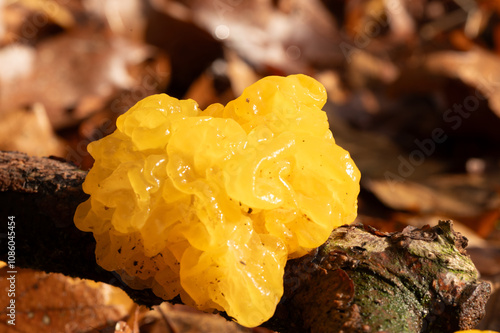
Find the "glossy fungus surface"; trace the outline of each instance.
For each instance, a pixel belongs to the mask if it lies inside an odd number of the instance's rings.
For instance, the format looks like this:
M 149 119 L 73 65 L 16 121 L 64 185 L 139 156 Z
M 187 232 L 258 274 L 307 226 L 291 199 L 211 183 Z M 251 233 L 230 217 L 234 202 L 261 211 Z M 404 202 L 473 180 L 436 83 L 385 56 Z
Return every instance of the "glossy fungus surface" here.
M 299 257 L 325 242 L 333 228 L 353 221 L 356 215 L 360 173 L 347 152 L 336 144 L 329 128 L 326 113 L 321 109 L 326 101 L 324 86 L 304 74 L 286 77 L 267 77 L 247 88 L 242 95 L 226 105 L 214 104 L 202 111 L 193 100 L 178 100 L 163 94 L 147 97 L 118 118 L 116 132 L 87 146 L 95 162 L 86 179 L 83 188 L 91 197 L 78 207 L 75 216 L 76 227 L 93 233 L 97 243 L 96 256 L 98 264 L 109 271 L 115 271 L 133 288 L 152 288 L 155 294 L 167 300 L 180 295 L 183 302 L 206 311 L 225 311 L 239 323 L 250 327 L 257 326 L 272 316 L 283 292 L 283 273 L 287 259 Z

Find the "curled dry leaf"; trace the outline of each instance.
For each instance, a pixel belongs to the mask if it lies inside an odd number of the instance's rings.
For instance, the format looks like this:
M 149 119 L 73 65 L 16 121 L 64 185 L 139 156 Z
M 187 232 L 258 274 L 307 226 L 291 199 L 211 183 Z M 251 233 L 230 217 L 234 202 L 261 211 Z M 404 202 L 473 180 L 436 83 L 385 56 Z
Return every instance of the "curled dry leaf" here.
M 420 214 L 437 215 L 446 216 L 460 221 L 466 226 L 482 237 L 489 235 L 497 223 L 500 211 L 500 180 L 499 175 L 489 174 L 481 176 L 477 175 L 442 175 L 418 181 L 403 180 L 405 181 L 387 179 L 371 180 L 365 182 L 366 188 L 373 192 L 384 204 L 391 208 Z
M 368 189 L 372 191 L 383 203 L 392 208 L 399 210 L 404 210 L 412 212 L 427 213 L 435 212 L 447 215 L 449 214 L 463 216 L 478 214 L 477 208 L 472 205 L 463 202 L 457 199 L 439 192 L 423 184 L 407 180 L 403 182 L 399 182 L 387 180 L 373 180 L 366 183 Z
M 449 77 L 457 78 L 476 89 L 475 97 L 484 99 L 484 95 L 488 99 L 490 108 L 500 117 L 500 57 L 490 51 L 476 47 L 466 52 L 447 51 L 437 52 L 427 56 L 426 65 L 430 70 L 436 73 L 443 74 Z
M 96 328 L 107 326 L 109 322 L 117 321 L 128 314 L 133 302 L 122 290 L 106 284 L 70 278 L 59 274 L 48 274 L 27 269 L 17 269 L 15 298 L 16 310 L 16 326 L 10 326 L 5 319 L 9 298 L 5 297 L 0 299 L 1 314 L 0 331 L 7 333 L 14 332 L 37 332 L 41 333 L 64 332 L 86 332 Z M 8 290 L 8 267 L 3 267 L 0 271 L 0 290 Z

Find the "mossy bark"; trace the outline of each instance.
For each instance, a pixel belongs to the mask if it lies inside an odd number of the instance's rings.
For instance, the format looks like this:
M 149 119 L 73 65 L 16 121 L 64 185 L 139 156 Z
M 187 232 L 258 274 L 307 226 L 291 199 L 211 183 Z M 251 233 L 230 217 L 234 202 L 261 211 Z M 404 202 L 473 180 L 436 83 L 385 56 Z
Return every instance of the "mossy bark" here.
M 291 327 L 297 327 L 296 331 L 331 332 L 450 332 L 475 327 L 484 314 L 485 305 L 490 293 L 490 285 L 478 280 L 478 272 L 464 249 L 467 243 L 466 238 L 453 231 L 451 221 L 440 221 L 437 226 L 420 229 L 408 227 L 401 232 L 383 233 L 366 226 L 359 225 L 345 226 L 335 229 L 327 242 L 312 254 L 302 258 L 289 261 L 285 277 L 285 294 L 270 325 L 288 321 Z
M 485 304 L 490 292 L 489 285 L 478 280 L 478 273 L 465 251 L 466 239 L 452 230 L 452 223 L 440 221 L 437 226 L 420 229 L 410 228 L 393 234 L 382 233 L 366 226 L 344 226 L 335 230 L 325 244 L 308 255 L 288 262 L 285 275 L 285 293 L 273 317 L 265 326 L 284 332 L 449 332 L 474 327 L 484 314 Z M 138 304 L 155 305 L 162 301 L 149 290 L 133 290 L 122 283 L 118 275 L 104 270 L 96 264 L 94 253 L 95 241 L 91 234 L 80 231 L 73 225 L 73 215 L 77 205 L 87 198 L 81 187 L 86 174 L 75 167 L 57 159 L 29 157 L 21 153 L 0 152 L 0 217 L 6 221 L 0 223 L 1 247 L 6 249 L 7 217 L 15 216 L 16 266 L 36 269 L 48 272 L 58 272 L 71 276 L 102 281 L 123 288 Z M 7 251 L 0 251 L 0 260 L 7 260 Z

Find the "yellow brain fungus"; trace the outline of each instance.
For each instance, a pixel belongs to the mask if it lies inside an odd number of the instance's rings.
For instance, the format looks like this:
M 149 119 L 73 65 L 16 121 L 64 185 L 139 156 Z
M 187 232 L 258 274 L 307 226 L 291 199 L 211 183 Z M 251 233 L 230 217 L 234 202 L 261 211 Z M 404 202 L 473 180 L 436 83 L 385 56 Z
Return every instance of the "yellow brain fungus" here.
M 282 295 L 284 267 L 287 259 L 299 257 L 324 243 L 335 226 L 352 222 L 356 215 L 360 173 L 347 152 L 336 145 L 329 128 L 326 114 L 321 109 L 326 101 L 324 86 L 306 75 L 294 75 L 286 77 L 267 77 L 248 87 L 240 97 L 224 106 L 215 103 L 202 112 L 193 100 L 178 100 L 163 94 L 147 97 L 118 118 L 116 132 L 89 145 L 88 150 L 96 160 L 82 187 L 91 197 L 79 206 L 75 215 L 76 226 L 83 231 L 93 232 L 97 243 L 96 254 L 97 262 L 105 269 L 118 272 L 124 281 L 133 288 L 152 288 L 155 294 L 167 300 L 179 295 L 185 303 L 207 311 L 216 310 L 225 311 L 241 324 L 250 327 L 257 326 L 271 317 Z

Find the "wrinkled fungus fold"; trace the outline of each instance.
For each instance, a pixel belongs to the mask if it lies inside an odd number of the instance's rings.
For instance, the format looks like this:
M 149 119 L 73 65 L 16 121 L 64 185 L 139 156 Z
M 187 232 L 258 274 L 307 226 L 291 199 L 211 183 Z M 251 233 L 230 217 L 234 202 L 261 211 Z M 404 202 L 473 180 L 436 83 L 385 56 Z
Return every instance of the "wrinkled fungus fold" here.
M 180 295 L 183 302 L 206 311 L 224 311 L 242 325 L 250 327 L 258 326 L 272 316 L 283 293 L 283 274 L 287 259 L 300 257 L 325 242 L 334 228 L 353 221 L 356 215 L 360 173 L 347 152 L 336 144 L 329 128 L 326 113 L 321 110 L 326 101 L 326 91 L 320 83 L 305 75 L 294 75 L 286 77 L 266 77 L 247 88 L 241 96 L 226 105 L 214 104 L 202 111 L 193 100 L 179 100 L 164 94 L 148 96 L 117 119 L 117 130 L 112 134 L 88 145 L 88 149 L 95 161 L 82 187 L 91 197 L 77 208 L 74 220 L 79 229 L 93 233 L 97 244 L 95 252 L 98 264 L 109 271 L 116 271 L 129 286 L 136 289 L 151 288 L 156 295 L 168 300 Z

